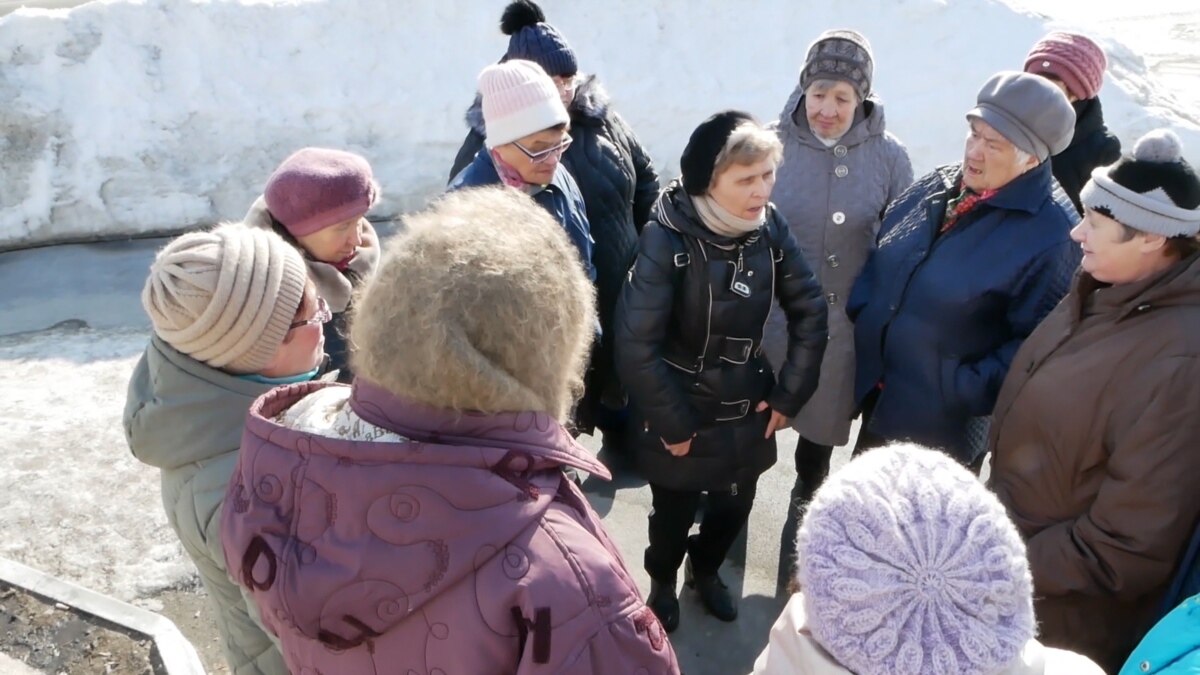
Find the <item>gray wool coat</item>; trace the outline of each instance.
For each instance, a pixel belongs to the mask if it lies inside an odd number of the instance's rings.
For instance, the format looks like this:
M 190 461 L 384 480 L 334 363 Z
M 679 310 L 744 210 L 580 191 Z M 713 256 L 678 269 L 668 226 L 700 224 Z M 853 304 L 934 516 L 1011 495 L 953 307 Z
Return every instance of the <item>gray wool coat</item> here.
M 903 143 L 886 131 L 883 104 L 870 98 L 863 104 L 862 117 L 833 147 L 827 147 L 810 131 L 803 109 L 803 90 L 798 87 L 787 101 L 776 128 L 785 150 L 772 197 L 778 212 L 784 217 L 822 287 L 829 310 L 829 340 L 821 370 L 818 389 L 792 423 L 803 438 L 819 444 L 835 446 L 847 444 L 854 407 L 854 375 L 855 361 L 853 326 L 846 315 L 844 303 L 875 242 L 884 211 L 913 181 L 912 165 Z M 770 317 L 763 346 L 772 364 L 778 368 L 786 351 L 786 321 L 777 308 Z

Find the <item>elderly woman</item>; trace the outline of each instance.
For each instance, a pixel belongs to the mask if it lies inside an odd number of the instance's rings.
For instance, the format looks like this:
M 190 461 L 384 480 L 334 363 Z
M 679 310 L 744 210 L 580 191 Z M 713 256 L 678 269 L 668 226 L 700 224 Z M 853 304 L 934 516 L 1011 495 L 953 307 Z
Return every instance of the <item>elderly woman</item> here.
M 172 241 L 156 255 L 141 297 L 153 328 L 151 338 L 130 379 L 123 420 L 127 441 L 136 458 L 161 470 L 161 493 L 168 520 L 195 566 L 215 611 L 214 616 L 230 673 L 237 675 L 282 675 L 288 672 L 278 650 L 257 622 L 239 587 L 229 580 L 218 529 L 225 490 L 237 459 L 246 413 L 255 399 L 278 385 L 312 380 L 324 358 L 322 327 L 331 317 L 327 306 L 315 291 L 300 253 L 272 231 L 230 223 L 209 231 L 188 233 Z
M 686 580 L 712 615 L 727 622 L 737 618 L 737 605 L 717 573 L 731 545 L 743 527 L 753 504 L 758 476 L 776 462 L 775 431 L 786 426 L 815 390 L 827 337 L 825 304 L 820 288 L 789 231 L 769 201 L 782 148 L 777 136 L 744 112 L 728 111 L 714 115 L 694 130 L 681 158 L 682 179 L 665 188 L 640 239 L 638 256 L 619 300 L 616 323 L 617 368 L 646 429 L 637 442 L 637 461 L 653 492 L 645 566 L 653 582 L 649 602 L 669 632 L 679 624 L 676 573 L 687 555 Z M 789 340 L 787 358 L 776 379 L 761 352 L 763 328 L 776 298 L 787 317 Z M 688 537 L 702 492 L 709 494 L 698 537 Z
M 801 505 L 808 502 L 828 473 L 833 447 L 847 444 L 854 410 L 854 330 L 842 305 L 874 245 L 884 210 L 914 179 L 906 148 L 886 130 L 883 104 L 872 97 L 873 56 L 867 38 L 852 30 L 825 31 L 810 47 L 798 84 L 780 114 L 778 130 L 784 149 L 773 202 L 791 229 L 824 291 L 829 308 L 829 338 L 817 390 L 792 424 L 800 435 L 795 451 L 796 480 L 781 543 L 780 579 L 790 577 L 790 552 Z M 787 344 L 784 317 L 773 311 L 765 342 L 767 355 L 775 366 L 783 363 Z
M 560 163 L 563 154 L 574 141 L 570 134 L 570 120 L 553 81 L 537 63 L 516 59 L 487 67 L 479 74 L 478 83 L 487 134 L 484 147 L 479 150 L 472 161 L 451 181 L 448 190 L 452 191 L 474 187 L 502 185 L 528 194 L 560 223 L 577 249 L 579 258 L 591 279 L 596 279 L 592 259 L 594 245 L 582 196 L 573 177 Z
M 406 218 L 406 231 L 389 245 L 377 276 L 365 287 L 351 330 L 356 378 L 353 386 L 308 384 L 278 389 L 256 401 L 248 418 L 241 457 L 230 485 L 221 531 L 230 572 L 251 594 L 293 673 L 679 673 L 671 646 L 591 506 L 561 469 L 570 465 L 606 478 L 608 474 L 561 426 L 577 393 L 593 334 L 593 291 L 559 225 L 527 197 L 512 189 L 486 188 L 447 195 L 427 211 Z
M 991 434 L 993 461 L 990 482 L 1027 540 L 1042 635 L 1047 643 L 1083 652 L 1114 673 L 1151 624 L 1200 517 L 1200 457 L 1196 445 L 1200 428 L 1200 290 L 1200 179 L 1181 156 L 1178 138 L 1165 130 L 1142 137 L 1131 155 L 1095 172 L 1080 194 L 1086 216 L 1071 234 L 1083 251 L 1082 268 L 1070 293 L 1022 345 L 998 397 Z
M 348 382 L 353 378 L 348 359 L 347 325 L 353 293 L 375 272 L 380 256 L 379 241 L 375 230 L 365 216 L 378 199 L 379 189 L 369 163 L 361 155 L 334 149 L 307 147 L 294 153 L 283 161 L 269 177 L 263 193 L 251 207 L 245 218 L 247 224 L 274 230 L 300 251 L 319 294 L 329 305 L 334 318 L 324 326 L 325 347 L 330 359 L 329 368 L 339 370 L 338 381 Z
M 1078 211 L 1083 212 L 1079 194 L 1095 168 L 1111 164 L 1121 158 L 1120 140 L 1108 130 L 1104 120 L 1099 94 L 1107 64 L 1105 53 L 1094 41 L 1081 34 L 1055 31 L 1048 34 L 1033 45 L 1025 59 L 1024 71 L 1047 78 L 1063 91 L 1075 111 L 1075 128 L 1070 144 L 1051 159 L 1053 174 Z
M 598 313 L 602 335 L 594 350 L 585 384 L 585 391 L 574 420 L 577 429 L 591 434 L 598 427 L 603 433 L 605 447 L 617 451 L 626 450 L 626 397 L 613 368 L 611 329 L 617 298 L 636 251 L 638 235 L 659 192 L 659 181 L 649 156 L 625 120 L 616 112 L 597 75 L 580 73 L 577 55 L 561 32 L 548 22 L 540 7 L 530 0 L 518 0 L 507 5 L 500 21 L 502 32 L 510 37 L 502 60 L 523 59 L 538 63 L 553 79 L 570 118 L 572 142 L 562 155 L 562 163 L 578 183 L 593 237 Z M 477 97 L 465 115 L 470 129 L 455 160 L 450 176 L 456 176 L 475 156 L 484 143 L 485 127 L 481 97 Z

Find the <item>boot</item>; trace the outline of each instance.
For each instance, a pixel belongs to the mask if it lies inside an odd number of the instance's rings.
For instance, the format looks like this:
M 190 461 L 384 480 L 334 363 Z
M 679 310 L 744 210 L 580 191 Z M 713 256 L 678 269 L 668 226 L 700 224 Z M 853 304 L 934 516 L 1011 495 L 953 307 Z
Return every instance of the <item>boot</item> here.
M 658 618 L 664 629 L 667 633 L 671 633 L 678 627 L 680 616 L 680 608 L 676 590 L 676 577 L 661 582 L 652 578 L 650 593 L 647 599 L 647 604 Z
M 685 562 L 685 585 L 695 590 L 698 594 L 702 603 L 711 615 L 722 621 L 729 622 L 736 620 L 738 613 L 736 601 L 729 592 L 727 587 L 717 574 L 698 576 L 694 574 L 690 555 Z

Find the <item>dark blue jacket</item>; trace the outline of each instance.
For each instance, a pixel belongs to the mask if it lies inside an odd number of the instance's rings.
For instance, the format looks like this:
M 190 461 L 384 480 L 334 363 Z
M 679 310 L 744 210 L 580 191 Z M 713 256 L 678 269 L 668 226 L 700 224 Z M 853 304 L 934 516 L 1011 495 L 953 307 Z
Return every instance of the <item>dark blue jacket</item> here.
M 859 405 L 880 382 L 884 384 L 867 428 L 891 440 L 905 439 L 943 449 L 964 463 L 974 459 L 966 434 L 969 418 L 990 415 L 1003 379 L 1020 344 L 1065 294 L 1081 257 L 1079 246 L 1070 240 L 1069 232 L 1079 218 L 1069 200 L 1053 178 L 1047 161 L 1015 179 L 960 220 L 949 232 L 934 238 L 945 213 L 948 195 L 958 188 L 961 166 L 944 166 L 919 179 L 890 206 L 881 227 L 877 245 L 852 290 L 846 311 L 855 324 L 856 369 L 855 395 Z
M 584 202 L 576 182 L 560 161 L 549 185 L 531 197 L 559 221 L 577 249 L 589 279 L 594 282 L 596 277 L 592 259 L 593 242 Z M 448 187 L 448 191 L 468 188 L 502 184 L 501 180 L 488 150 L 485 146 L 477 152 L 475 159 L 452 180 Z

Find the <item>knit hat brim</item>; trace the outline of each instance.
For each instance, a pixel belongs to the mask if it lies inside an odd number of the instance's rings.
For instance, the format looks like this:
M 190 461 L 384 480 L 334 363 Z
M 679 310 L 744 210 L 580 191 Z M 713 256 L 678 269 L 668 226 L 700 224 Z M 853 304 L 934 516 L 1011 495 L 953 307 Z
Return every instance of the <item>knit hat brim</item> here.
M 568 113 L 560 100 L 556 99 L 552 102 L 544 101 L 519 109 L 508 115 L 494 119 L 490 118 L 485 119 L 486 136 L 485 141 L 486 146 L 491 149 L 510 143 L 532 134 L 561 125 L 568 124 L 570 120 Z
M 1148 194 L 1140 194 L 1123 186 L 1108 177 L 1108 167 L 1100 167 L 1092 171 L 1091 178 L 1081 191 L 1079 200 L 1086 208 L 1107 210 L 1114 219 L 1127 226 L 1141 231 L 1169 237 L 1182 236 L 1194 236 L 1200 233 L 1200 209 L 1184 209 L 1165 202 L 1165 195 L 1160 199 L 1153 198 Z

